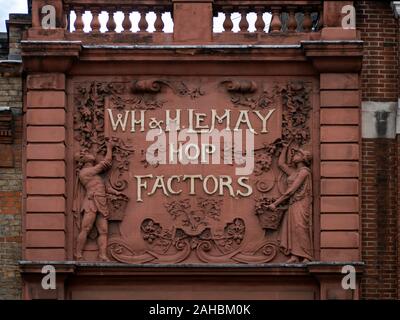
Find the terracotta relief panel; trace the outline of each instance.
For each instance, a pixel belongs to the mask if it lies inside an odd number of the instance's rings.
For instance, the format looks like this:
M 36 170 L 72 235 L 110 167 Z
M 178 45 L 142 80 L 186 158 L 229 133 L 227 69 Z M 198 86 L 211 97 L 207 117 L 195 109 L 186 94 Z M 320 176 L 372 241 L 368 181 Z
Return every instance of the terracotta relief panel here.
M 314 260 L 314 238 L 312 169 L 313 151 L 312 113 L 313 82 L 307 79 L 278 77 L 226 78 L 214 77 L 144 78 L 114 79 L 74 79 L 71 85 L 70 99 L 74 115 L 73 144 L 74 169 L 72 211 L 74 222 L 74 255 L 77 260 L 113 261 L 123 263 L 175 264 L 180 263 L 239 263 L 250 264 L 276 262 L 305 262 Z

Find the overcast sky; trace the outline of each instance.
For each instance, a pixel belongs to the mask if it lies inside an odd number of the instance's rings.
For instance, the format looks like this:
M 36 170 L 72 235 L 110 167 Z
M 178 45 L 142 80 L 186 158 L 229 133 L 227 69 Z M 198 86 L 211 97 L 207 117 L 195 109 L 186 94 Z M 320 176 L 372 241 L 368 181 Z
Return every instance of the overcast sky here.
M 6 31 L 6 27 L 5 22 L 8 18 L 9 13 L 27 13 L 27 0 L 0 0 L 0 32 L 2 32 Z

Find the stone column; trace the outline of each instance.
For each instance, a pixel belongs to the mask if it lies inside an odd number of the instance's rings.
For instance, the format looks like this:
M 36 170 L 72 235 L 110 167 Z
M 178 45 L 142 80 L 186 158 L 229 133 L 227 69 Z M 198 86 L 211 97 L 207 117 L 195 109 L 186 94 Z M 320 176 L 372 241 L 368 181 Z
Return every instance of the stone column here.
M 67 204 L 67 158 L 66 154 L 67 134 L 67 116 L 66 77 L 75 59 L 79 57 L 81 46 L 80 42 L 68 41 L 64 39 L 65 30 L 57 19 L 57 29 L 42 30 L 38 24 L 39 14 L 41 6 L 44 2 L 40 0 L 34 0 L 32 4 L 32 15 L 33 27 L 28 30 L 27 39 L 21 43 L 23 66 L 26 76 L 26 93 L 24 101 L 24 139 L 23 162 L 24 183 L 23 220 L 23 259 L 27 263 L 37 263 L 35 270 L 40 270 L 43 264 L 56 264 L 72 258 L 72 249 L 68 248 L 67 234 L 67 223 L 68 219 Z M 63 285 L 64 281 L 63 271 L 57 266 L 57 290 L 43 290 L 38 281 L 38 275 L 27 274 L 23 275 L 24 283 L 23 297 L 29 299 L 42 297 L 47 298 L 63 298 L 64 289 Z M 54 4 L 63 17 L 62 6 L 62 0 L 46 1 L 46 4 Z
M 357 73 L 320 73 L 320 102 L 321 178 L 321 261 L 356 261 L 360 260 L 359 247 L 360 243 L 359 234 L 359 219 L 360 205 L 359 201 L 360 145 L 360 108 L 359 77 Z
M 361 261 L 360 221 L 361 217 L 360 188 L 361 153 L 360 88 L 359 73 L 361 69 L 362 53 L 362 44 L 356 40 L 345 40 L 338 43 L 327 41 L 303 43 L 307 55 L 312 61 L 314 66 L 319 74 L 320 85 L 319 96 L 319 123 L 315 123 L 314 130 L 319 131 L 320 139 L 320 158 L 313 161 L 320 161 L 319 179 L 314 180 L 316 187 L 320 189 L 319 210 L 319 221 L 314 222 L 320 225 L 320 237 L 316 239 L 319 244 L 319 260 L 326 262 L 345 262 L 351 264 Z M 349 293 L 340 286 L 340 276 L 324 271 L 314 270 L 321 284 L 320 299 L 341 299 L 356 298 L 360 296 L 359 290 Z M 361 277 L 356 277 L 358 289 Z

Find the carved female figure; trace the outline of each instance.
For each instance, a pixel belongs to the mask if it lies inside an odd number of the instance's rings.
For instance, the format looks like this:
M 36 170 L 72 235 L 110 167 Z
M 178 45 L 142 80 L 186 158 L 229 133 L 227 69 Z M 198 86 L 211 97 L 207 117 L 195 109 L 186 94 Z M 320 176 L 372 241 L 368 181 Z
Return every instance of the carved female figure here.
M 273 204 L 269 205 L 270 210 L 275 211 L 278 205 L 284 202 L 288 202 L 287 220 L 287 224 L 282 227 L 281 238 L 281 245 L 291 256 L 287 262 L 289 263 L 308 262 L 313 259 L 312 232 L 312 178 L 311 171 L 309 167 L 311 162 L 312 157 L 310 153 L 299 148 L 292 148 L 293 152 L 292 162 L 294 167 L 289 166 L 286 161 L 287 157 L 288 146 L 285 145 L 280 155 L 278 163 L 279 167 L 287 176 L 288 187 L 284 194 L 276 200 Z

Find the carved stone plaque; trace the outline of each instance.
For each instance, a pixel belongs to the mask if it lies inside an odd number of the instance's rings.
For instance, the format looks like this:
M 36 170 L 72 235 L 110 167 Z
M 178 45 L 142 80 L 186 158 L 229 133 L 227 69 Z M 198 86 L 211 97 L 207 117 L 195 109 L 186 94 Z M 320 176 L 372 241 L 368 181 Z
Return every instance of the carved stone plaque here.
M 113 261 L 123 263 L 175 264 L 180 263 L 243 263 L 252 264 L 287 261 L 291 263 L 307 262 L 313 259 L 312 162 L 311 124 L 312 106 L 312 82 L 280 77 L 271 78 L 169 77 L 160 79 L 144 77 L 107 81 L 94 80 L 74 83 L 74 154 L 76 175 L 74 185 L 75 255 L 76 259 Z

